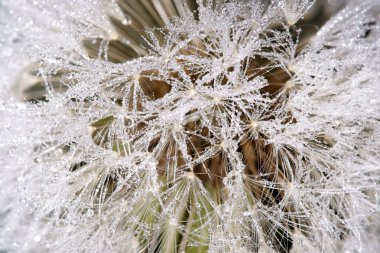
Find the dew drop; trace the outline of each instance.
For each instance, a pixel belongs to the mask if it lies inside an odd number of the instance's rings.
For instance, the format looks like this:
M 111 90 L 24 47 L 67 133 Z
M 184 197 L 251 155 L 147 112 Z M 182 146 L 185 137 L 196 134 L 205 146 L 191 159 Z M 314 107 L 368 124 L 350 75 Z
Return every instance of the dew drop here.
M 35 235 L 33 239 L 35 243 L 36 241 L 36 243 L 41 241 L 41 236 L 40 235 L 36 235 L 36 237 Z

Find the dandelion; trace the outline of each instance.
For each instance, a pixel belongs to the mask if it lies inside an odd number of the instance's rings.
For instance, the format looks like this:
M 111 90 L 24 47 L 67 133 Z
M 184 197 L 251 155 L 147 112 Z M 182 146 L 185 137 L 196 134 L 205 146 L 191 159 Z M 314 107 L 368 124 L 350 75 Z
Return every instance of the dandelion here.
M 42 1 L 25 2 L 20 0 L 16 5 L 7 0 L 4 5 L 15 17 L 23 19 L 26 12 L 19 4 L 28 6 L 32 21 L 21 20 L 10 29 L 20 31 L 20 43 L 30 55 L 31 64 L 21 80 L 16 83 L 21 101 L 4 102 L 0 110 L 8 127 L 1 132 L 6 141 L 0 148 L 12 154 L 5 162 L 3 204 L 11 191 L 14 199 L 6 208 L 0 249 L 13 251 L 82 252 L 332 252 L 376 250 L 379 246 L 367 243 L 375 234 L 370 227 L 378 210 L 379 156 L 379 115 L 378 88 L 380 59 L 378 18 L 372 12 L 376 1 L 342 3 L 333 15 L 322 1 L 297 0 L 245 1 L 190 0 L 186 1 L 95 1 L 78 4 L 74 1 L 46 3 Z M 54 35 L 46 41 L 39 37 L 41 30 Z M 30 34 L 21 26 L 32 23 Z M 34 9 L 46 16 L 39 19 Z M 18 192 L 10 190 L 15 184 Z

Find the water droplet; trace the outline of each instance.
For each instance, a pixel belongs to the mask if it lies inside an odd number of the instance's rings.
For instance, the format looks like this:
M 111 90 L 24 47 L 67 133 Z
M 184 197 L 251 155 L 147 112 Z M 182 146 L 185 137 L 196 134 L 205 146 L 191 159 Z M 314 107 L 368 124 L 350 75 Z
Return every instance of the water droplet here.
M 92 217 L 94 215 L 94 211 L 91 209 L 90 209 L 86 212 L 86 216 L 88 217 Z
M 122 24 L 126 26 L 131 24 L 132 22 L 132 20 L 128 18 L 124 18 L 122 21 Z
M 40 235 L 36 235 L 36 237 L 35 235 L 33 239 L 34 241 L 35 242 L 40 242 L 41 240 L 41 236 Z

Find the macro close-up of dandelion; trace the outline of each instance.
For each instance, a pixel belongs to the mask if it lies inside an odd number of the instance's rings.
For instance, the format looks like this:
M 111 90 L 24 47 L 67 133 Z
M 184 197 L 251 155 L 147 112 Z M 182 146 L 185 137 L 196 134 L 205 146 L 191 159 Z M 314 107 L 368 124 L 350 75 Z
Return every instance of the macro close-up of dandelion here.
M 282 253 L 321 252 L 367 253 L 380 251 L 380 169 L 380 2 L 376 0 L 74 0 L 0 0 L 0 233 L 0 252 L 109 252 L 174 253 L 233 252 Z

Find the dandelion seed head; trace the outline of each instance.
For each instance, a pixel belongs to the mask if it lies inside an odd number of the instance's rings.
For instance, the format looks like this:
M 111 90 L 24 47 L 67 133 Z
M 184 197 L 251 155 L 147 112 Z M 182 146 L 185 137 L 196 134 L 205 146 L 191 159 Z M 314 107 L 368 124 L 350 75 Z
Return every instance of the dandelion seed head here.
M 5 141 L 0 147 L 5 166 L 1 183 L 5 186 L 0 201 L 7 204 L 3 213 L 9 217 L 0 236 L 0 248 L 7 243 L 13 251 L 147 252 L 290 252 L 343 252 L 352 240 L 358 243 L 349 250 L 359 250 L 374 233 L 368 227 L 378 207 L 379 157 L 378 126 L 379 36 L 378 19 L 368 14 L 375 2 L 348 3 L 333 15 L 321 13 L 320 20 L 311 12 L 317 9 L 329 13 L 322 1 L 297 0 L 249 1 L 164 1 L 95 1 L 79 3 L 72 1 L 47 3 L 37 0 L 32 3 L 16 0 L 30 7 L 29 12 L 8 1 L 3 2 L 28 21 L 18 21 L 9 27 L 20 29 L 20 41 L 6 42 L 7 47 L 27 51 L 33 63 L 18 83 L 18 103 L 4 99 L 0 107 L 5 129 L 0 132 Z M 7 192 L 11 192 L 19 201 L 8 202 Z

